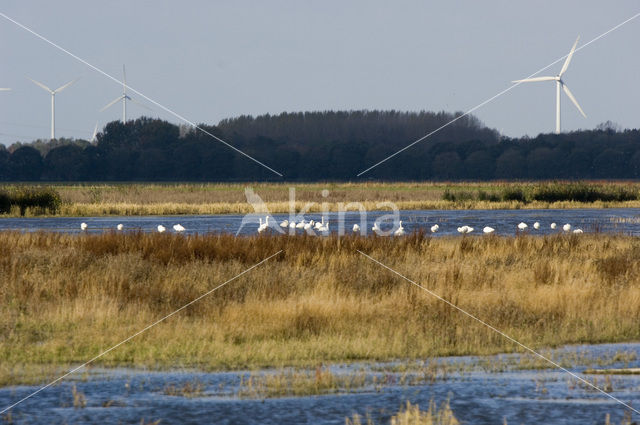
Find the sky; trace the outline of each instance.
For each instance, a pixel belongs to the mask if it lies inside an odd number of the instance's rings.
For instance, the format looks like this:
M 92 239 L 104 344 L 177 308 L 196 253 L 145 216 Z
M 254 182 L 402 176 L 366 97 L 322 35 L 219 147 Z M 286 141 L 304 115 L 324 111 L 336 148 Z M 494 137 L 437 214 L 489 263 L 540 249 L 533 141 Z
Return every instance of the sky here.
M 215 124 L 228 117 L 297 111 L 379 109 L 410 111 L 467 111 L 511 86 L 511 80 L 524 78 L 567 54 L 579 34 L 579 47 L 639 12 L 638 0 L 609 2 L 580 0 L 522 2 L 506 1 L 292 1 L 172 1 L 2 0 L 0 11 L 119 80 L 122 76 L 122 66 L 126 63 L 127 85 L 193 122 Z M 120 104 L 102 112 L 98 111 L 121 93 L 122 86 L 0 16 L 0 87 L 11 87 L 12 91 L 0 93 L 0 144 L 49 137 L 51 96 L 28 80 L 28 76 L 54 89 L 78 77 L 82 79 L 56 96 L 56 137 L 90 138 L 94 127 L 122 117 Z M 588 116 L 584 119 L 563 93 L 562 104 L 562 131 L 593 128 L 609 119 L 624 128 L 640 128 L 640 57 L 637 53 L 640 25 L 639 17 L 577 52 L 563 78 Z M 550 81 L 518 86 L 473 112 L 484 124 L 512 137 L 550 132 L 555 128 L 555 86 Z M 133 93 L 129 95 L 152 108 L 152 112 L 128 102 L 128 119 L 146 115 L 182 124 L 181 120 Z M 537 75 L 557 75 L 562 65 L 561 61 Z

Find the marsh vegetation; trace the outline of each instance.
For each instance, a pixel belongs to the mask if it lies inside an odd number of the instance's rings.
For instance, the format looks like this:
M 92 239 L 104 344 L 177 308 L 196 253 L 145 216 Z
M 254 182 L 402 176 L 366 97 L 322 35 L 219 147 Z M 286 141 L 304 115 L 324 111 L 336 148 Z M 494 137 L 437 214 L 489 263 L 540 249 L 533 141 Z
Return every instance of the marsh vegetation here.
M 431 238 L 419 233 L 402 238 L 356 237 L 238 237 L 220 234 L 192 236 L 132 233 L 72 236 L 52 233 L 0 233 L 0 384 L 43 379 L 43 369 L 84 361 L 276 252 L 282 253 L 100 359 L 96 364 L 158 367 L 189 366 L 208 370 L 292 366 L 314 366 L 322 362 L 380 360 L 466 354 L 482 354 L 513 351 L 517 348 L 505 339 L 362 256 L 357 250 L 363 251 L 531 347 L 545 347 L 568 343 L 594 343 L 632 340 L 640 337 L 640 267 L 635 260 L 640 253 L 640 241 L 634 237 L 595 235 Z
M 456 418 L 450 406 L 448 401 L 443 403 L 439 408 L 432 399 L 427 410 L 421 410 L 419 405 L 413 405 L 408 401 L 396 414 L 391 417 L 390 422 L 391 425 L 459 425 L 460 423 Z M 346 418 L 345 425 L 375 425 L 375 421 L 369 416 L 363 418 L 359 415 L 355 414 L 350 418 Z
M 219 184 L 210 183 L 136 184 L 63 184 L 48 186 L 5 185 L 0 191 L 0 211 L 12 215 L 106 216 L 113 215 L 192 215 L 253 213 L 254 209 L 247 201 L 244 190 L 249 186 L 263 200 L 271 213 L 289 213 L 290 188 L 295 190 L 295 210 L 300 211 L 309 205 L 308 212 L 334 211 L 356 208 L 348 203 L 359 202 L 369 211 L 387 209 L 382 203 L 393 202 L 399 209 L 408 210 L 456 209 L 585 208 L 640 207 L 640 184 L 627 182 L 554 182 L 518 183 L 500 182 L 468 183 L 375 183 L 248 183 Z M 47 192 L 55 195 L 53 207 L 27 204 L 23 208 L 14 203 L 2 208 L 2 192 Z

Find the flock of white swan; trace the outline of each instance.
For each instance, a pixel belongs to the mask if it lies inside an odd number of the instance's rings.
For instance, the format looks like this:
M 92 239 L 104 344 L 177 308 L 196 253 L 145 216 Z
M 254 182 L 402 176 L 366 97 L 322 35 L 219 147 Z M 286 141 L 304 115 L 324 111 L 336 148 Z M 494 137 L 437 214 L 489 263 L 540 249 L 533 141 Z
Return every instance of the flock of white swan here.
M 176 224 L 172 226 L 173 230 L 178 233 L 183 232 L 187 229 L 180 224 Z M 156 228 L 157 232 L 162 233 L 166 232 L 166 227 L 162 225 L 158 225 Z M 80 229 L 83 231 L 87 231 L 88 227 L 87 223 L 83 222 L 80 225 Z M 116 225 L 116 230 L 119 231 L 123 231 L 125 226 L 121 223 Z
M 304 220 L 297 222 L 287 220 L 283 220 L 279 225 L 282 229 L 297 229 L 308 230 L 312 229 L 325 233 L 329 231 L 329 223 L 324 221 L 324 216 L 321 222 L 308 221 Z M 269 220 L 273 218 L 266 216 L 264 221 L 260 217 L 257 232 L 261 233 L 267 230 L 270 226 Z M 396 236 L 402 236 L 407 234 L 400 219 L 397 229 L 392 234 Z M 463 234 L 468 234 L 473 232 L 475 228 L 465 225 L 457 228 L 458 233 Z M 380 224 L 376 221 L 371 229 L 374 233 L 383 234 Z M 525 232 L 529 226 L 526 223 L 522 222 L 516 226 L 519 232 Z M 490 234 L 495 232 L 495 228 L 487 226 L 482 229 L 484 234 Z M 352 229 L 353 233 L 361 233 L 361 226 L 358 224 L 354 224 Z M 439 224 L 435 224 L 430 227 L 431 233 L 437 233 L 440 229 Z M 563 232 L 570 232 L 572 228 L 571 224 L 567 223 L 562 226 Z M 534 230 L 539 230 L 541 226 L 540 222 L 535 222 L 532 226 Z M 573 233 L 578 234 L 584 233 L 582 229 L 573 229 Z M 551 223 L 550 227 L 552 230 L 557 228 L 557 223 Z
M 329 223 L 323 216 L 321 221 L 317 222 L 313 220 L 307 221 L 304 219 L 298 222 L 290 221 L 286 219 L 278 224 L 283 229 L 298 229 L 307 231 L 312 230 L 325 234 L 329 233 Z M 257 233 L 262 233 L 271 227 L 270 220 L 275 220 L 267 215 L 264 220 L 259 217 L 259 225 L 257 229 Z M 566 233 L 571 232 L 575 234 L 579 234 L 583 233 L 583 229 L 577 228 L 572 230 L 571 224 L 567 223 L 562 226 L 562 230 Z M 458 233 L 463 234 L 468 234 L 474 232 L 475 228 L 465 225 L 457 228 Z M 400 219 L 397 229 L 393 233 L 394 236 L 404 236 L 406 232 Z M 371 230 L 380 235 L 385 234 L 380 227 L 379 222 L 375 221 Z M 529 227 L 526 223 L 522 222 L 516 226 L 518 232 L 525 232 Z M 181 224 L 176 224 L 172 226 L 175 233 L 180 233 L 186 230 Z M 486 225 L 481 231 L 485 234 L 491 234 L 495 232 L 495 228 Z M 439 224 L 435 224 L 430 227 L 431 233 L 437 233 L 440 229 Z M 359 224 L 354 224 L 352 228 L 353 233 L 361 233 L 361 228 Z M 166 232 L 167 228 L 162 225 L 158 225 L 156 229 L 160 234 Z M 539 230 L 541 226 L 540 222 L 535 222 L 532 226 L 534 230 Z M 88 227 L 87 223 L 83 222 L 80 226 L 82 231 L 86 231 Z M 117 224 L 116 229 L 121 232 L 124 228 L 124 224 Z M 550 224 L 550 229 L 554 230 L 558 227 L 555 222 Z
M 474 231 L 474 228 L 467 226 L 457 227 L 457 231 L 462 234 L 470 233 Z M 526 231 L 529 226 L 526 223 L 522 222 L 516 226 L 518 231 L 522 232 Z M 490 234 L 496 231 L 494 228 L 489 226 L 485 226 L 482 230 L 484 234 Z M 571 232 L 572 227 L 571 224 L 567 223 L 562 226 L 562 230 L 565 232 Z M 541 226 L 539 222 L 535 222 L 532 226 L 534 230 L 539 230 Z M 584 233 L 582 229 L 577 228 L 573 230 L 573 234 L 579 234 Z M 431 231 L 435 233 L 439 229 L 438 225 L 431 226 Z M 550 224 L 550 229 L 554 230 L 557 228 L 557 224 L 555 222 Z

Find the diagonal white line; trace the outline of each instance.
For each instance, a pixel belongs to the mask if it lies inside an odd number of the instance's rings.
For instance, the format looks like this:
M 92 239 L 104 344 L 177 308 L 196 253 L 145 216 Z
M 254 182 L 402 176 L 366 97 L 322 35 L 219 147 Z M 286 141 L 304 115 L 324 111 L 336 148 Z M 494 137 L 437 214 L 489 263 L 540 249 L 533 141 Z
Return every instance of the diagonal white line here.
M 374 168 L 429 137 L 452 124 L 462 118 L 468 115 L 506 93 L 523 83 L 521 81 L 510 86 L 470 109 L 464 113 L 418 139 L 389 156 L 357 174 L 357 178 Z M 640 12 L 620 23 L 581 46 L 574 51 L 577 52 L 603 37 L 614 31 L 634 19 L 640 16 Z M 568 55 L 568 53 L 553 62 L 524 78 L 527 79 L 532 77 L 565 59 Z
M 282 174 L 266 165 L 253 157 L 228 143 L 219 137 L 207 131 L 183 116 L 154 100 L 100 69 L 69 51 L 38 33 L 13 19 L 0 11 L 0 16 L 11 22 L 30 33 L 82 63 L 92 69 L 119 84 L 123 85 L 130 90 L 151 103 L 179 119 L 187 123 L 218 141 L 237 152 L 279 176 L 283 178 Z
M 460 312 L 485 326 L 507 339 L 549 363 L 559 369 L 565 372 L 583 383 L 596 390 L 638 414 L 640 414 L 640 412 L 632 407 L 628 404 L 615 397 L 579 376 L 563 367 L 549 358 L 541 354 L 525 345 L 491 325 L 474 315 L 468 312 L 423 286 L 405 276 L 361 251 L 356 250 L 361 254 L 377 264 L 381 266 L 421 289 Z
M 2 414 L 63 379 L 69 375 L 74 373 L 101 357 L 139 335 L 165 320 L 224 286 L 233 281 L 281 253 L 282 250 L 279 251 L 266 258 L 226 281 L 203 294 L 169 314 L 154 322 L 94 357 L 45 385 L 16 402 L 0 411 L 0 414 Z

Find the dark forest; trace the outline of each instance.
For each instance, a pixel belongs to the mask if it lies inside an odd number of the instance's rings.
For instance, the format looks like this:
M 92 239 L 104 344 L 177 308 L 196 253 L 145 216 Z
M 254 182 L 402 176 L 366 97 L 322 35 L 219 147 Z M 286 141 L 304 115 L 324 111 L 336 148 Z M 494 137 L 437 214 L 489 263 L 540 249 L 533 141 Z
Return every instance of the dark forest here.
M 223 120 L 216 126 L 200 125 L 206 130 L 283 174 L 287 181 L 346 180 L 526 180 L 555 179 L 640 179 L 640 130 L 618 130 L 610 123 L 601 124 L 597 129 L 559 134 L 541 134 L 534 138 L 507 138 L 485 126 L 474 116 L 465 116 L 362 176 L 357 174 L 428 133 L 462 115 L 442 112 L 351 111 L 339 112 L 329 111 L 241 117 Z M 238 181 L 282 179 L 201 131 L 145 117 L 122 124 L 119 120 L 107 124 L 93 142 L 69 139 L 15 143 L 6 149 L 0 144 L 0 181 Z

